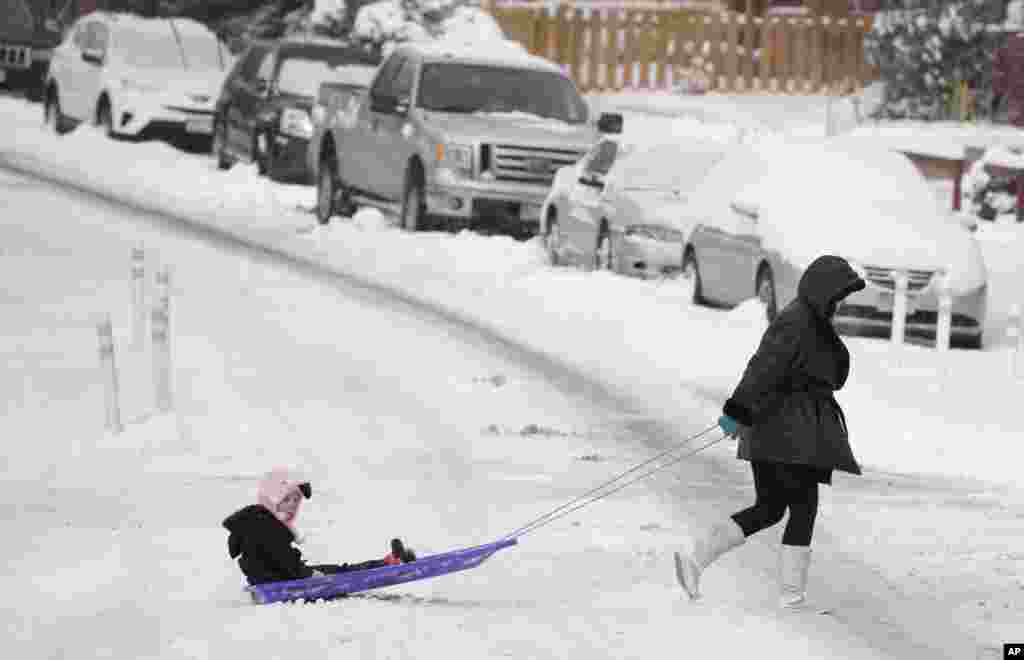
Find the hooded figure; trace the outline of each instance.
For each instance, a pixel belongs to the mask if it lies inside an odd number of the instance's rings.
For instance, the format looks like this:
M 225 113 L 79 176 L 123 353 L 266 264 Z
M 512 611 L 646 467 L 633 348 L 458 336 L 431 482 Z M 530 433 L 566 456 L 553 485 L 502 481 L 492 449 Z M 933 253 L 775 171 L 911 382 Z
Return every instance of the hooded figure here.
M 780 522 L 788 509 L 789 515 L 780 553 L 781 604 L 792 607 L 804 602 L 812 532 L 818 504 L 818 483 L 830 484 L 833 469 L 860 475 L 861 470 L 850 448 L 845 417 L 832 392 L 842 388 L 849 374 L 850 354 L 831 324 L 837 307 L 845 297 L 867 285 L 844 258 L 822 255 L 807 268 L 798 285 L 798 296 L 772 320 L 731 397 L 726 401 L 719 424 L 729 437 L 739 437 L 738 458 L 751 462 L 756 492 L 756 504 L 722 521 L 697 540 L 691 553 L 675 553 L 677 578 L 692 599 L 699 597 L 699 575 L 708 565 L 724 553 L 742 544 L 747 536 Z
M 229 531 L 228 548 L 230 557 L 238 560 L 239 567 L 251 586 L 268 582 L 307 578 L 317 574 L 329 574 L 415 561 L 415 554 L 404 546 L 399 538 L 391 541 L 391 554 L 380 560 L 372 560 L 358 564 L 344 564 L 306 565 L 299 549 L 293 545 L 301 541 L 294 527 L 302 499 L 310 499 L 312 494 L 311 483 L 294 478 L 285 468 L 275 468 L 262 479 L 257 489 L 257 503 L 247 506 L 227 517 L 222 524 Z

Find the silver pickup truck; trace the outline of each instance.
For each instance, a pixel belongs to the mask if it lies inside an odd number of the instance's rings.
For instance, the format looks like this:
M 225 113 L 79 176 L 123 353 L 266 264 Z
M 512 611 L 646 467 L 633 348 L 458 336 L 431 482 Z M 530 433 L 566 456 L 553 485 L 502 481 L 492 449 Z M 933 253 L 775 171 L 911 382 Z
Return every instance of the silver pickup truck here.
M 353 204 L 371 205 L 396 213 L 407 231 L 438 227 L 482 226 L 504 230 L 515 235 L 533 235 L 538 231 L 540 209 L 557 169 L 580 159 L 604 133 L 622 132 L 622 115 L 605 113 L 595 121 L 572 81 L 555 64 L 528 54 L 516 45 L 452 46 L 441 43 L 402 44 L 380 65 L 370 87 L 326 117 L 317 148 L 318 217 L 325 224 L 335 212 L 350 210 Z

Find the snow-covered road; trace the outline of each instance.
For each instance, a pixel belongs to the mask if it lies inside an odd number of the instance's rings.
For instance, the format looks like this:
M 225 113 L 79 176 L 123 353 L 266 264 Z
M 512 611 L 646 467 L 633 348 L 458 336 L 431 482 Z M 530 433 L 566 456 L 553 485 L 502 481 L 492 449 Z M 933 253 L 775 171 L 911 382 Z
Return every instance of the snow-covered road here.
M 310 473 L 316 494 L 303 513 L 311 562 L 382 556 L 388 539 L 399 534 L 424 553 L 493 539 L 650 454 L 642 442 L 667 433 L 656 421 L 639 418 L 579 377 L 510 346 L 369 292 L 297 271 L 279 262 L 171 229 L 160 221 L 20 176 L 0 172 L 0 242 L 3 246 L 4 411 L 0 432 L 6 440 L 0 506 L 11 530 L 2 552 L 7 599 L 0 615 L 20 657 L 501 657 L 662 657 L 691 644 L 705 657 L 730 657 L 738 644 L 806 658 L 823 645 L 842 644 L 841 658 L 879 657 L 836 623 L 780 619 L 754 602 L 691 607 L 671 579 L 669 553 L 687 534 L 674 506 L 640 485 L 528 538 L 475 571 L 383 592 L 384 596 L 315 606 L 247 606 L 218 521 L 252 499 L 256 477 L 273 464 L 290 463 Z M 141 242 L 153 265 L 172 265 L 176 414 L 149 419 L 148 354 L 129 349 L 129 254 Z M 118 337 L 126 434 L 104 435 L 94 322 L 111 313 Z M 672 472 L 682 484 L 707 480 L 711 465 L 697 461 Z
M 383 592 L 383 597 L 310 607 L 245 607 L 218 520 L 250 500 L 255 478 L 272 463 L 296 463 L 311 473 L 317 493 L 303 515 L 311 561 L 380 556 L 389 537 L 400 533 L 423 553 L 490 540 L 643 458 L 686 431 L 638 414 L 594 383 L 543 357 L 417 307 L 217 241 L 197 240 L 195 233 L 24 177 L 3 174 L 0 200 L 5 352 L 3 437 L 9 439 L 0 494 L 6 518 L 20 531 L 4 549 L 11 604 L 1 615 L 19 643 L 18 657 L 274 657 L 441 657 L 552 657 L 670 657 L 695 646 L 703 657 L 734 657 L 738 647 L 791 657 L 880 658 L 871 645 L 900 658 L 987 657 L 967 633 L 1011 635 L 1016 583 L 999 586 L 999 569 L 1014 560 L 977 547 L 982 538 L 1003 549 L 1017 522 L 999 493 L 974 491 L 970 484 L 871 475 L 861 480 L 841 479 L 824 499 L 813 588 L 835 615 L 780 618 L 772 612 L 774 534 L 756 538 L 707 577 L 708 600 L 695 606 L 683 601 L 670 576 L 669 552 L 685 540 L 691 524 L 745 503 L 747 476 L 736 462 L 697 459 L 535 534 L 476 571 Z M 124 436 L 104 436 L 93 323 L 103 311 L 112 314 L 121 339 L 126 419 L 142 419 L 148 409 L 147 356 L 128 351 L 128 250 L 141 241 L 154 261 L 173 266 L 177 415 L 132 424 Z M 922 570 L 893 559 L 924 556 L 935 571 Z

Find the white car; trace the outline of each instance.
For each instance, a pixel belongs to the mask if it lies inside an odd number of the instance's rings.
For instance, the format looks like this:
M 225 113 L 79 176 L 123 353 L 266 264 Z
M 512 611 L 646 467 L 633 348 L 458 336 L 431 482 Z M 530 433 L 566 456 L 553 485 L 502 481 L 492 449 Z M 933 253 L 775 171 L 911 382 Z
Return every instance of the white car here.
M 190 19 L 174 18 L 143 18 L 134 15 L 99 11 L 84 16 L 70 28 L 63 42 L 55 49 L 46 82 L 44 104 L 46 121 L 60 134 L 81 122 L 90 122 L 102 127 L 110 137 L 139 136 L 147 132 L 168 131 L 205 136 L 212 136 L 214 107 L 221 84 L 232 61 L 228 48 L 207 27 Z
M 707 140 L 685 137 L 674 137 L 657 144 L 641 144 L 620 136 L 605 136 L 579 161 L 558 171 L 541 211 L 541 230 L 552 265 L 571 264 L 645 278 L 670 277 L 681 272 L 684 241 L 689 231 L 684 212 L 688 193 L 724 155 L 729 146 Z
M 952 344 L 980 349 L 987 308 L 987 272 L 976 237 L 944 206 L 910 160 L 901 154 L 858 144 L 852 140 L 821 144 L 785 144 L 756 147 L 734 146 L 691 193 L 684 212 L 693 228 L 685 244 L 684 273 L 693 283 L 694 301 L 732 306 L 757 296 L 764 302 L 769 319 L 797 296 L 797 286 L 805 267 L 816 257 L 828 253 L 846 258 L 868 283 L 866 288 L 849 296 L 837 310 L 836 327 L 847 333 L 886 336 L 890 333 L 897 279 L 907 277 L 907 337 L 929 340 L 935 337 L 940 298 L 948 291 L 952 304 Z

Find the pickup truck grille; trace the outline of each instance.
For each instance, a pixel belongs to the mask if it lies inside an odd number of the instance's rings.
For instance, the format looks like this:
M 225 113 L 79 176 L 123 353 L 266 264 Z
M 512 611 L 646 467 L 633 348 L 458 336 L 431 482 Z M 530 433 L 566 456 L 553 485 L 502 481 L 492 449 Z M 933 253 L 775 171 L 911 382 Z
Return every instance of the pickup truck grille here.
M 17 46 L 0 43 L 0 67 L 9 68 L 26 69 L 30 68 L 32 63 L 31 54 L 31 48 L 24 46 Z
M 891 291 L 895 289 L 895 269 L 872 266 L 865 266 L 864 269 L 868 280 L 873 284 L 887 290 Z M 928 286 L 934 273 L 933 271 L 923 270 L 908 270 L 908 291 L 913 292 L 921 291 Z
M 482 171 L 490 171 L 497 180 L 515 182 L 550 185 L 557 170 L 561 167 L 574 164 L 585 154 L 577 150 L 498 144 L 484 145 L 481 159 Z

